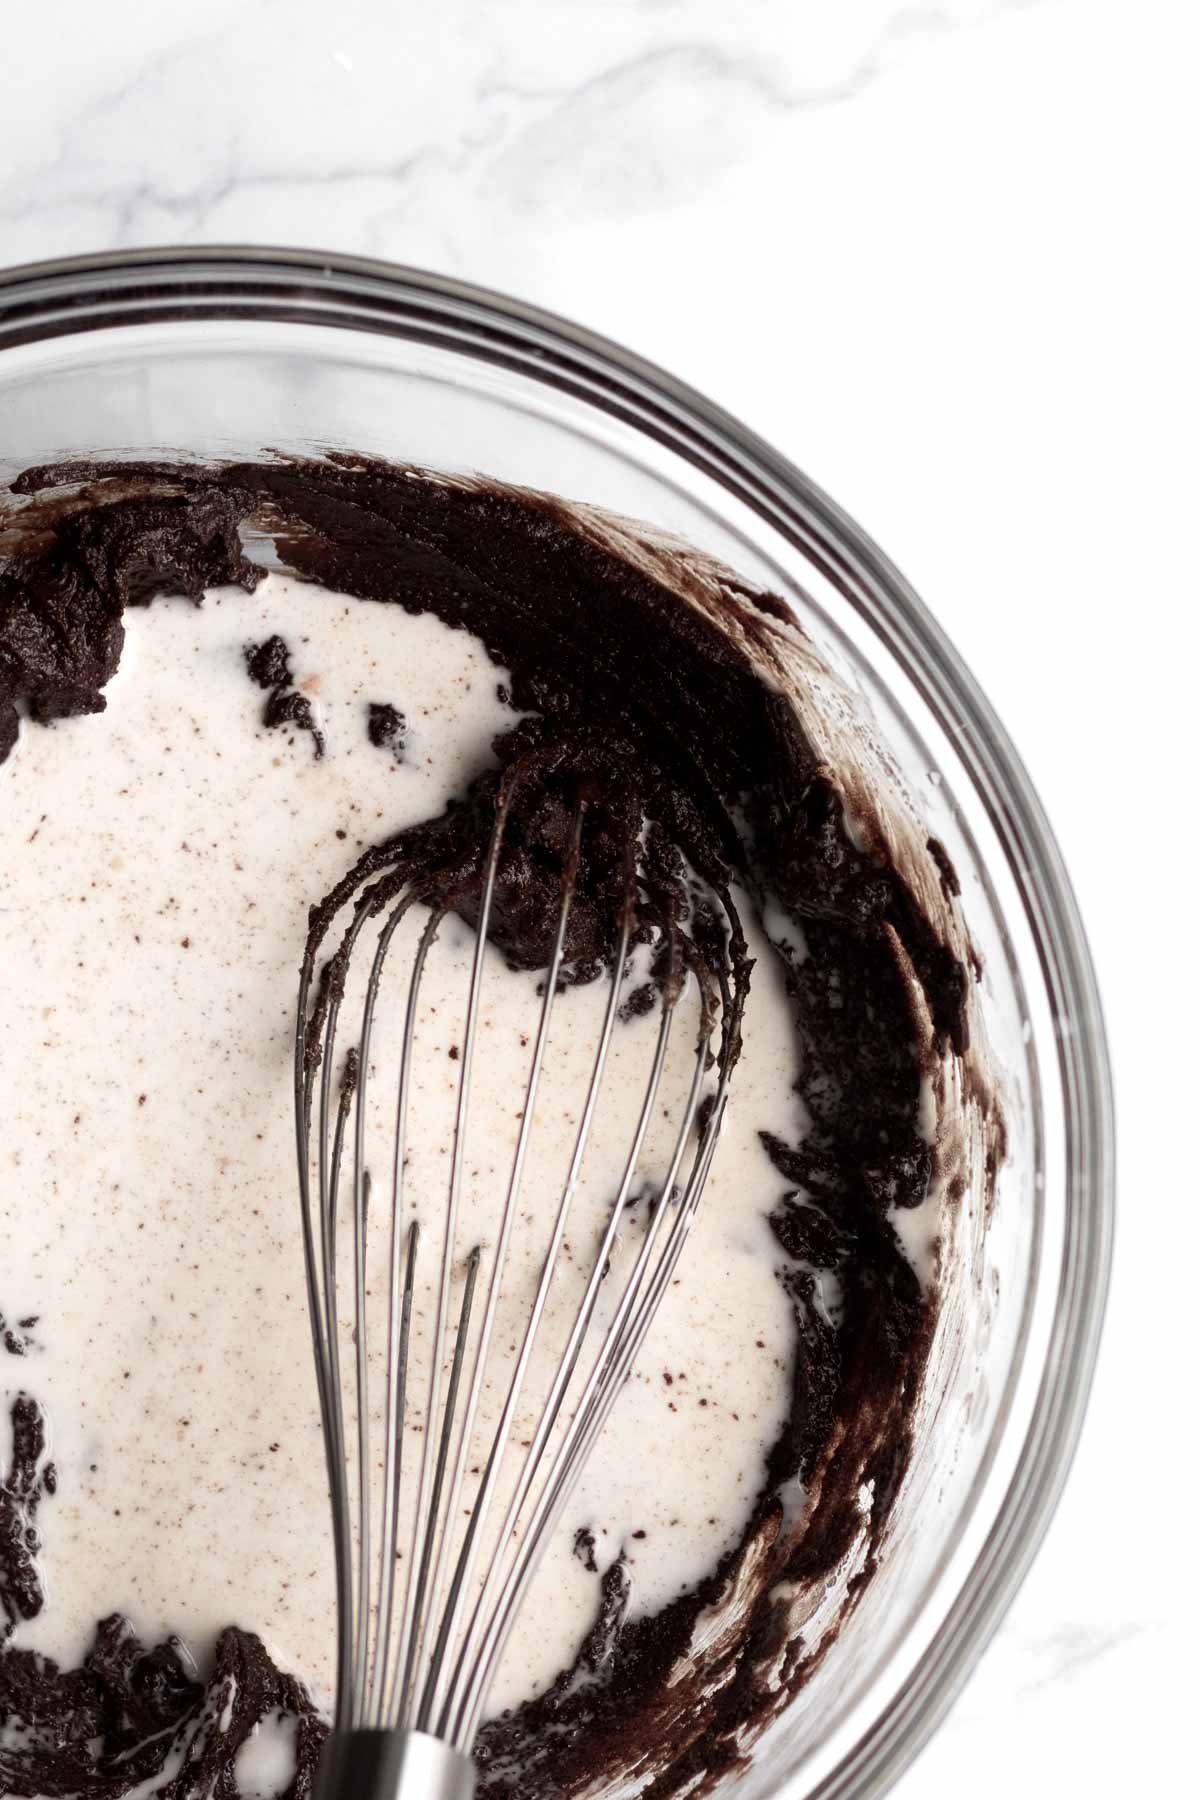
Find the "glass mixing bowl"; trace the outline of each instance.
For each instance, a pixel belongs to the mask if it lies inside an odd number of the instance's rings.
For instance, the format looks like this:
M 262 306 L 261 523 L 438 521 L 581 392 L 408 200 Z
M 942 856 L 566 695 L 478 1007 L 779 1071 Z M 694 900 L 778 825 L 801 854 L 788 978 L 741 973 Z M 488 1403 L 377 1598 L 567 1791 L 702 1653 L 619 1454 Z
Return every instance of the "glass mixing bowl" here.
M 1063 1485 L 1086 1402 L 1106 1292 L 1113 1209 L 1110 1081 L 1094 973 L 1061 857 L 1025 771 L 984 696 L 914 592 L 860 528 L 785 459 L 697 393 L 607 341 L 530 307 L 441 277 L 375 263 L 280 251 L 197 249 L 83 258 L 0 273 L 0 482 L 31 464 L 86 455 L 224 457 L 339 446 L 450 470 L 474 470 L 593 502 L 673 530 L 784 596 L 833 667 L 856 691 L 960 874 L 967 921 L 984 959 L 983 1018 L 1004 1077 L 1010 1150 L 987 1231 L 966 1201 L 980 1298 L 962 1354 L 945 1360 L 897 1509 L 896 1546 L 810 1683 L 753 1749 L 750 1770 L 737 1778 L 741 1798 L 874 1796 L 888 1787 L 943 1716 L 1027 1571 Z

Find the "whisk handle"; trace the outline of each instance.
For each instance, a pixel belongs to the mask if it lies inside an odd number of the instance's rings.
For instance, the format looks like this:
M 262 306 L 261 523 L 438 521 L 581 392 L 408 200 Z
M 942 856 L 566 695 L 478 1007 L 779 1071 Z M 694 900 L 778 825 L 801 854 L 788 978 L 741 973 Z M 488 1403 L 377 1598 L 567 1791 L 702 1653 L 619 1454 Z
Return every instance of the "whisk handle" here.
M 441 1740 L 419 1730 L 363 1730 L 332 1732 L 324 1751 L 316 1785 L 316 1800 L 471 1800 L 475 1786 L 473 1763 Z

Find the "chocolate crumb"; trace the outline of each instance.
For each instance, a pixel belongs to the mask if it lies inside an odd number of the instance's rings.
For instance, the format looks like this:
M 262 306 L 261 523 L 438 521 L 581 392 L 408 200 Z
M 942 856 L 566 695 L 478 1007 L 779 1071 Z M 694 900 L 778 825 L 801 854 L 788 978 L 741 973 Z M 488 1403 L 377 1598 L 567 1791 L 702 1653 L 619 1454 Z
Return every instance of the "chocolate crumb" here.
M 323 758 L 325 751 L 325 738 L 317 724 L 315 711 L 309 698 L 294 688 L 290 653 L 284 639 L 276 633 L 259 645 L 247 645 L 244 653 L 247 670 L 253 682 L 269 694 L 262 711 L 262 721 L 269 730 L 292 725 L 311 736 L 316 759 Z
M 246 645 L 245 659 L 248 672 L 253 682 L 267 692 L 287 688 L 292 685 L 292 671 L 289 651 L 284 639 L 276 633 L 258 645 Z
M 387 750 L 398 764 L 404 760 L 406 722 L 404 714 L 388 702 L 370 702 L 368 706 L 367 736 L 374 747 Z

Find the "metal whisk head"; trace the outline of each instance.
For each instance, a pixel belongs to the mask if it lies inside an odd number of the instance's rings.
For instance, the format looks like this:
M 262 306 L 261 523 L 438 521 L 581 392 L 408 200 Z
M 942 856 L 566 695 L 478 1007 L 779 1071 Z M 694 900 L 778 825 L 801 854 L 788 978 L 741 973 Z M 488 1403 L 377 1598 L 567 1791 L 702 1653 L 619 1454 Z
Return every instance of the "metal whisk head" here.
M 670 1282 L 714 1154 L 736 1048 L 743 991 L 733 965 L 741 930 L 733 906 L 681 870 L 671 897 L 644 873 L 644 832 L 629 832 L 606 972 L 592 991 L 598 1017 L 553 1188 L 527 1194 L 530 1148 L 546 1088 L 556 1007 L 579 1004 L 567 951 L 588 822 L 587 799 L 575 802 L 561 867 L 557 928 L 531 1014 L 519 1068 L 489 1040 L 487 1073 L 480 1073 L 481 1006 L 510 812 L 520 776 L 500 784 L 489 842 L 447 883 L 404 863 L 343 884 L 335 938 L 332 909 L 315 920 L 299 982 L 295 1077 L 297 1145 L 310 1311 L 328 1464 L 336 1564 L 338 1644 L 335 1728 L 321 1773 L 323 1794 L 466 1797 L 473 1781 L 469 1756 L 489 1687 L 542 1550 L 618 1395 Z M 574 1213 L 613 1053 L 634 1014 L 643 1022 L 649 1061 L 604 1204 L 582 1223 Z M 432 947 L 443 931 L 460 938 L 468 964 L 460 1046 L 439 1046 L 436 1066 L 421 1045 Z M 414 1121 L 436 1089 L 448 1106 L 440 1188 L 417 1192 Z M 474 1111 L 499 1092 L 518 1128 L 501 1165 L 481 1175 L 469 1135 Z M 643 1161 L 653 1132 L 663 1142 L 649 1193 Z M 634 985 L 638 956 L 655 978 Z M 406 920 L 416 948 L 398 952 Z

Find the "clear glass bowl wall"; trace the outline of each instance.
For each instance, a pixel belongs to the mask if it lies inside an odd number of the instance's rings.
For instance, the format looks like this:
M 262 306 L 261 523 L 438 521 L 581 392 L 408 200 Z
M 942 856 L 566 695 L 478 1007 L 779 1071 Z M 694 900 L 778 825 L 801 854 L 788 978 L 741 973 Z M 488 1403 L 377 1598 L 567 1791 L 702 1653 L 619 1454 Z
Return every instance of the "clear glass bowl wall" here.
M 967 920 L 986 965 L 983 1004 L 989 1038 L 1004 1070 L 1010 1143 L 985 1252 L 987 1264 L 970 1340 L 928 1413 L 897 1519 L 896 1546 L 819 1672 L 755 1749 L 751 1771 L 736 1782 L 741 1798 L 874 1795 L 888 1786 L 941 1717 L 1015 1592 L 1057 1499 L 1078 1432 L 1102 1313 L 1111 1238 L 1111 1101 L 1102 1027 L 1087 949 L 1057 849 L 1023 769 L 985 699 L 911 589 L 860 529 L 785 460 L 706 400 L 609 343 L 509 300 L 416 272 L 281 252 L 162 251 L 41 266 L 0 276 L 0 482 L 31 464 L 82 455 L 224 457 L 341 446 L 454 471 L 477 471 L 594 502 L 679 533 L 785 597 L 805 629 L 868 708 L 961 877 Z

